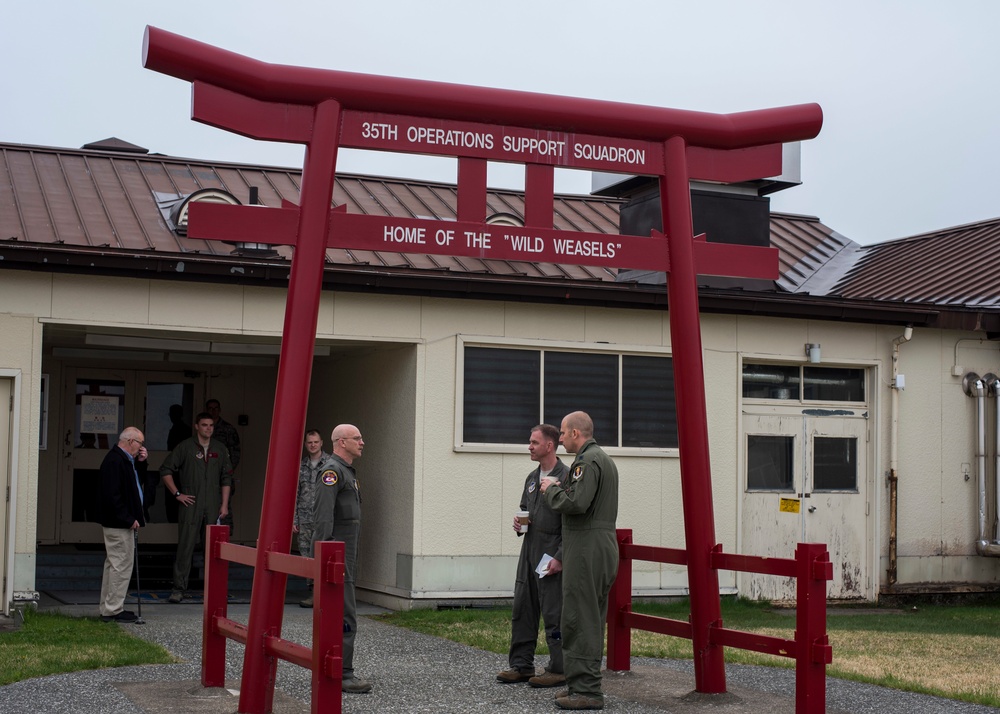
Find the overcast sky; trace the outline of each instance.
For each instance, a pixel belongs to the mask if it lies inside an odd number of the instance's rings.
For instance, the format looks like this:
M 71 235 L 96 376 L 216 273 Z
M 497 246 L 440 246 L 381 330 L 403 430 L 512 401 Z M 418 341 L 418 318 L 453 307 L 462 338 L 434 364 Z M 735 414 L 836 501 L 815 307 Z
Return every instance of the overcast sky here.
M 0 141 L 72 148 L 113 136 L 167 155 L 301 167 L 302 147 L 258 142 L 189 121 L 190 84 L 141 68 L 142 30 L 148 24 L 267 62 L 476 85 L 720 113 L 816 102 L 824 108 L 823 132 L 802 147 L 802 184 L 772 197 L 774 210 L 820 216 L 824 223 L 858 243 L 871 243 L 1000 216 L 997 176 L 1000 165 L 1000 1 L 982 0 L 709 1 L 505 0 L 501 2 L 382 0 L 368 3 L 314 0 L 216 2 L 177 0 L 169 2 L 32 0 L 7 4 L 3 12 L 4 37 L 0 49 Z M 342 151 L 339 170 L 453 181 L 455 169 L 447 160 Z M 588 192 L 589 176 L 560 177 L 556 190 Z M 495 172 L 490 183 L 512 186 L 518 179 L 508 172 Z

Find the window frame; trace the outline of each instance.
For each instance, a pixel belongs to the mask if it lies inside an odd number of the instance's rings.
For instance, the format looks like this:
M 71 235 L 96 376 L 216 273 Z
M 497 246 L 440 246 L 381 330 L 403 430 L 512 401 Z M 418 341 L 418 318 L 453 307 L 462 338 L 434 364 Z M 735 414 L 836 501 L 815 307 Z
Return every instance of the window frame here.
M 672 358 L 672 353 L 666 347 L 646 345 L 598 345 L 575 342 L 506 338 L 493 338 L 485 339 L 480 336 L 457 335 L 456 345 L 455 396 L 455 410 L 453 448 L 454 452 L 493 453 L 525 453 L 528 436 L 527 432 L 521 444 L 464 442 L 465 364 L 465 347 L 478 347 L 492 349 L 521 349 L 542 351 L 540 382 L 540 398 L 545 388 L 545 372 L 544 352 L 552 351 L 623 356 L 648 356 Z M 679 447 L 653 447 L 611 446 L 597 441 L 610 455 L 629 456 L 650 456 L 664 458 L 679 458 Z M 619 367 L 618 380 L 619 410 L 616 443 L 620 443 L 623 417 L 621 411 L 622 387 L 622 371 Z M 561 456 L 567 454 L 561 445 L 558 452 Z

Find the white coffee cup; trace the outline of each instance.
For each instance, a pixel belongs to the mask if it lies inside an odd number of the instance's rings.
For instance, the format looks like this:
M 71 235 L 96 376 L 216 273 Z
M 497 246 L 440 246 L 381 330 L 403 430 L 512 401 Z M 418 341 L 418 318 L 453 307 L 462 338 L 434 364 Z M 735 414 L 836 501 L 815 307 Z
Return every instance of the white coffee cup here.
M 519 533 L 526 533 L 528 529 L 530 517 L 530 513 L 527 511 L 518 511 L 515 515 L 519 523 Z

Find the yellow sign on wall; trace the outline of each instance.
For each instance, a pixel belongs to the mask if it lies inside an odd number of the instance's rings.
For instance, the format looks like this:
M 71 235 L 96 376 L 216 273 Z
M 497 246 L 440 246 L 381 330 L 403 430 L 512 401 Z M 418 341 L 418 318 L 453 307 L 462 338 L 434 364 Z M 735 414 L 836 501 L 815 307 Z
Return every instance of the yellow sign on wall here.
M 780 498 L 779 511 L 791 513 L 800 513 L 800 499 L 786 498 Z

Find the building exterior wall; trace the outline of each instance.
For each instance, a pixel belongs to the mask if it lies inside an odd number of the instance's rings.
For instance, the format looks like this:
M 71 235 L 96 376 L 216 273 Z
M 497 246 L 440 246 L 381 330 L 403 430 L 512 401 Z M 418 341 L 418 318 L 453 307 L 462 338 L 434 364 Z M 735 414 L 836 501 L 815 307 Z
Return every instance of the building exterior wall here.
M 0 296 L 0 306 L 11 306 L 11 312 L 0 312 L 0 332 L 4 337 L 0 342 L 0 367 L 5 377 L 13 376 L 13 398 L 17 400 L 19 408 L 12 425 L 11 454 L 3 454 L 0 458 L 9 459 L 16 453 L 17 458 L 8 479 L 12 487 L 10 503 L 10 515 L 14 520 L 13 539 L 3 539 L 12 558 L 3 558 L 7 569 L 3 575 L 7 584 L 2 611 L 9 612 L 10 599 L 33 598 L 35 562 L 35 534 L 37 529 L 39 429 L 41 386 L 41 327 L 33 316 L 23 313 L 24 303 L 13 299 L 8 303 Z M 0 509 L 0 527 L 9 534 L 11 524 L 7 519 L 7 509 Z M 6 292 L 7 286 L 2 285 L 0 292 Z
M 509 527 L 526 474 L 533 466 L 524 447 L 467 447 L 458 443 L 463 345 L 526 345 L 670 354 L 669 320 L 663 311 L 325 292 L 321 300 L 317 338 L 340 342 L 345 349 L 316 364 L 308 420 L 328 436 L 338 421 L 356 422 L 366 439 L 366 452 L 359 466 L 365 512 L 360 583 L 372 597 L 424 599 L 509 596 L 519 543 Z M 271 288 L 158 280 L 4 271 L 0 286 L 0 368 L 21 370 L 22 412 L 16 428 L 19 447 L 16 552 L 13 576 L 18 589 L 33 589 L 35 542 L 54 538 L 54 512 L 38 506 L 39 493 L 48 488 L 51 451 L 37 451 L 43 324 L 94 326 L 144 334 L 167 329 L 172 334 L 276 337 L 282 329 L 285 292 Z M 1000 562 L 976 556 L 975 405 L 961 390 L 961 376 L 954 376 L 956 357 L 964 372 L 1000 372 L 995 344 L 980 340 L 978 334 L 919 329 L 900 348 L 900 371 L 906 374 L 906 389 L 899 394 L 899 583 L 977 583 L 1000 588 Z M 869 394 L 872 450 L 866 541 L 871 563 L 871 597 L 886 584 L 888 517 L 886 478 L 890 450 L 889 375 L 893 340 L 903 328 L 838 322 L 709 314 L 702 321 L 717 540 L 727 552 L 742 552 L 740 524 L 744 486 L 740 382 L 744 358 L 803 363 L 805 342 L 822 344 L 823 364 L 861 366 L 871 371 L 876 388 Z M 632 528 L 637 543 L 683 547 L 679 459 L 675 449 L 656 454 L 612 449 L 622 475 L 619 527 Z M 274 370 L 267 368 L 220 370 L 206 388 L 222 402 L 229 420 L 255 406 L 274 403 Z M 683 592 L 687 583 L 683 568 L 637 563 L 634 584 L 640 593 Z M 259 515 L 261 482 L 241 482 L 237 539 L 252 539 Z M 265 418 L 253 418 L 244 439 L 244 462 L 266 463 L 270 407 Z M 720 584 L 729 592 L 738 586 L 733 573 L 721 573 Z M 49 445 L 58 437 L 50 420 Z

